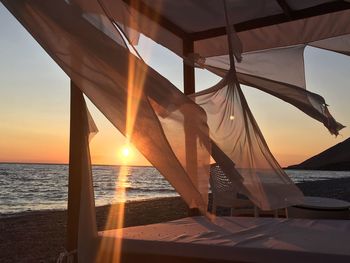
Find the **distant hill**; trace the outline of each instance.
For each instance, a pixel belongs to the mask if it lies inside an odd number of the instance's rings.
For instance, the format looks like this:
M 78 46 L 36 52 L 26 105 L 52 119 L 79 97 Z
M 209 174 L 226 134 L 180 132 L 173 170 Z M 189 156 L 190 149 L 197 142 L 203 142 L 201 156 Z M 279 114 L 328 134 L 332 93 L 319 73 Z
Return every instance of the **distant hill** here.
M 287 169 L 294 169 L 317 170 L 322 170 L 345 171 L 350 171 L 350 137 L 342 142 L 337 144 L 334 146 L 314 156 L 299 164 L 287 167 Z

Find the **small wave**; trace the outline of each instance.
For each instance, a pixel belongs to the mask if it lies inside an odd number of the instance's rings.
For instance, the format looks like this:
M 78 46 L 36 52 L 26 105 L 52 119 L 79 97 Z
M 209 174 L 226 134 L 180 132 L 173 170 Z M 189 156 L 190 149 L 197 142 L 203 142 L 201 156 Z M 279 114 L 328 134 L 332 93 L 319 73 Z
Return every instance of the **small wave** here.
M 29 210 L 42 210 L 49 207 L 53 209 L 59 209 L 66 206 L 68 185 L 68 165 L 30 165 L 8 164 L 0 164 L 0 192 L 0 218 L 5 213 L 12 212 L 16 213 Z M 159 173 L 154 167 L 130 167 L 127 182 L 123 182 L 127 201 L 169 196 L 173 196 L 178 195 L 171 186 Z M 94 190 L 97 204 L 103 202 L 108 203 L 113 201 L 118 191 L 116 180 L 119 174 L 120 166 L 93 166 L 93 172 Z M 303 181 L 314 181 L 338 178 L 350 177 L 350 172 L 331 172 L 286 170 L 294 182 Z
M 150 188 L 137 188 L 131 187 L 127 189 L 127 191 L 144 192 L 144 193 L 159 192 L 175 192 L 175 190 L 170 188 L 152 188 L 154 189 Z

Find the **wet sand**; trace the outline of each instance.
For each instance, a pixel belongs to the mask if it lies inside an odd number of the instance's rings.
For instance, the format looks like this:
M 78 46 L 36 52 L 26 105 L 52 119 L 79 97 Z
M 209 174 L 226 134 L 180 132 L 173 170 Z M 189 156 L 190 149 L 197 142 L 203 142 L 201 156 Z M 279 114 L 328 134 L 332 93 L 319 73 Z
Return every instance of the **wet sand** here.
M 66 224 L 66 211 L 41 211 L 39 212 L 25 212 L 13 215 L 8 217 L 0 218 L 0 262 L 55 262 L 60 252 L 64 251 Z M 183 201 L 178 197 L 171 197 L 167 198 L 131 202 L 125 204 L 125 226 L 144 225 L 178 219 L 187 216 L 187 208 Z M 305 195 L 327 197 L 350 201 L 350 178 L 339 179 L 302 183 L 298 185 Z M 106 225 L 109 210 L 111 206 L 103 206 L 96 209 L 98 229 L 101 230 L 106 229 Z M 112 224 L 108 228 L 113 228 L 116 226 Z

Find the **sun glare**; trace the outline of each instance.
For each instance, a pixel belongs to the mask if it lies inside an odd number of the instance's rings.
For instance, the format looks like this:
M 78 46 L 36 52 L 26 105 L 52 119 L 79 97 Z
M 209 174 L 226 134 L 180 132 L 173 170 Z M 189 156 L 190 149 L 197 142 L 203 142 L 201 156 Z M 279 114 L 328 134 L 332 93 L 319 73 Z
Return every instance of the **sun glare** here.
M 124 157 L 128 157 L 130 154 L 130 148 L 127 146 L 125 146 L 122 150 L 122 154 Z
M 129 162 L 131 160 L 133 153 L 132 147 L 129 145 L 127 144 L 123 146 L 120 151 L 120 160 L 125 163 L 125 162 Z

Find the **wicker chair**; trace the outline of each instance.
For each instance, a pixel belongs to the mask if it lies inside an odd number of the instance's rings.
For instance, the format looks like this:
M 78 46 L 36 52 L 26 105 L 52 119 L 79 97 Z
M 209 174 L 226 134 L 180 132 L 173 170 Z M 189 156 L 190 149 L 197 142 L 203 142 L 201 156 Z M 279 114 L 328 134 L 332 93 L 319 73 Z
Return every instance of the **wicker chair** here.
M 230 212 L 231 216 L 236 215 L 246 215 L 258 217 L 259 215 L 259 211 L 257 207 L 248 199 L 244 195 L 239 194 L 233 182 L 234 180 L 221 169 L 219 165 L 215 164 L 212 164 L 210 170 L 210 178 L 209 180 L 213 198 L 212 205 L 212 212 L 216 214 L 218 206 L 223 207 L 230 208 Z

